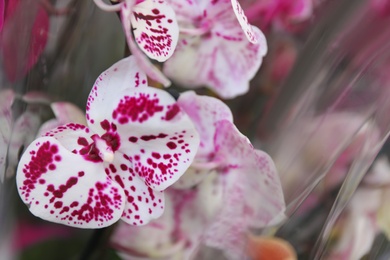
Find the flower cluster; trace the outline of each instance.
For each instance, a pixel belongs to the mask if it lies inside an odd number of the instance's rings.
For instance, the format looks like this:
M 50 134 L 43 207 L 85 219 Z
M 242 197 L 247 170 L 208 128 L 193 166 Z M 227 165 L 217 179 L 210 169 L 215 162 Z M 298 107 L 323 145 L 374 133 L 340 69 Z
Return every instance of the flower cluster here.
M 128 0 L 120 2 L 114 6 L 107 6 L 100 0 L 94 0 L 102 9 L 109 11 L 120 11 L 124 30 L 130 50 L 137 59 L 140 67 L 146 72 L 148 76 L 166 86 L 171 84 L 166 75 L 176 83 L 188 88 L 195 88 L 207 85 L 223 98 L 233 98 L 247 92 L 249 88 L 249 81 L 254 77 L 262 62 L 262 57 L 267 53 L 267 45 L 263 33 L 256 27 L 250 25 L 238 1 L 234 0 L 204 1 L 182 1 L 170 0 L 166 1 L 158 0 L 132 1 Z M 146 59 L 142 52 L 152 59 L 165 63 L 163 67 L 164 75 Z

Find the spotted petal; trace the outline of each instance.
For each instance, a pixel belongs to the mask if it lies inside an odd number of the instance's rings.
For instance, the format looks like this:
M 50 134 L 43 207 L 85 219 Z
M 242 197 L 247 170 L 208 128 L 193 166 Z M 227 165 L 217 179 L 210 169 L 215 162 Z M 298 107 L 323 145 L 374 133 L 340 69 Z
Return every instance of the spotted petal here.
M 171 84 L 170 80 L 158 69 L 154 66 L 137 46 L 134 39 L 132 31 L 131 26 L 130 20 L 132 15 L 132 9 L 135 3 L 135 0 L 129 0 L 128 2 L 123 4 L 121 10 L 121 14 L 123 29 L 125 33 L 128 45 L 131 52 L 134 56 L 137 61 L 137 63 L 142 70 L 151 78 L 167 87 Z
M 219 95 L 223 98 L 233 98 L 247 92 L 249 88 L 249 81 L 254 77 L 262 62 L 262 58 L 265 54 L 267 50 L 265 38 L 261 31 L 254 26 L 254 30 L 258 36 L 259 44 L 253 44 L 247 41 L 243 35 L 231 35 L 229 30 L 225 32 L 221 24 L 221 31 L 218 30 L 207 39 L 195 40 L 184 39 L 180 41 L 173 56 L 164 64 L 164 73 L 176 82 L 186 87 L 200 87 L 205 85 L 210 87 Z
M 248 40 L 252 43 L 258 43 L 257 34 L 254 29 L 254 27 L 250 25 L 247 18 L 244 13 L 244 12 L 239 3 L 237 0 L 231 0 L 231 2 L 233 9 L 238 21 L 239 21 L 240 25 L 246 36 Z
M 151 188 L 161 191 L 176 181 L 190 165 L 196 153 L 199 142 L 198 135 L 190 119 L 178 106 L 173 98 L 165 91 L 149 87 L 135 88 L 133 84 L 114 95 L 106 94 L 112 91 L 115 75 L 105 77 L 101 76 L 96 83 L 88 99 L 87 115 L 88 123 L 93 131 L 101 135 L 109 131 L 119 139 L 115 149 L 128 156 L 134 170 Z M 133 59 L 129 58 L 123 63 L 133 63 Z M 106 75 L 110 75 L 112 68 L 108 70 Z M 118 66 L 118 73 L 123 68 Z
M 233 122 L 233 117 L 229 108 L 221 101 L 215 98 L 197 95 L 192 90 L 181 94 L 177 102 L 180 107 L 184 110 L 191 119 L 200 135 L 200 145 L 194 161 L 191 166 L 179 180 L 174 185 L 175 188 L 189 188 L 201 182 L 219 163 L 215 161 L 215 151 L 214 138 L 216 131 L 216 122 L 223 120 L 228 120 L 229 122 Z
M 95 147 L 87 145 L 90 140 L 89 129 L 82 125 L 70 124 L 51 131 L 47 135 L 36 140 L 27 148 L 20 161 L 16 178 L 19 193 L 22 199 L 26 203 L 33 214 L 46 220 L 71 226 L 87 228 L 101 228 L 112 224 L 120 218 L 125 204 L 125 195 L 119 184 L 113 181 L 105 174 L 103 163 L 95 157 L 87 153 Z
M 134 6 L 131 18 L 131 23 L 136 42 L 146 55 L 152 59 L 162 62 L 166 61 L 173 53 L 176 47 L 179 35 L 179 28 L 176 19 L 175 13 L 171 7 L 163 1 L 151 0 L 146 0 L 139 3 Z
M 152 220 L 160 217 L 164 211 L 164 196 L 163 192 L 153 190 L 149 187 L 145 185 L 144 181 L 137 175 L 131 167 L 133 165 L 129 161 L 129 157 L 120 153 L 116 153 L 113 162 L 106 166 L 105 171 L 111 179 L 115 180 L 124 190 L 126 198 L 126 204 L 121 219 L 131 225 L 144 225 L 148 223 Z
M 177 102 L 181 109 L 183 109 L 191 119 L 200 135 L 200 146 L 197 155 L 197 159 L 202 158 L 210 159 L 212 157 L 215 150 L 214 143 L 214 137 L 216 129 L 216 122 L 223 120 L 227 120 L 233 123 L 233 116 L 228 106 L 218 99 L 206 96 L 198 96 L 194 91 L 189 91 L 181 94 Z
M 166 208 L 163 215 L 159 218 L 140 228 L 128 224 L 124 222 L 120 222 L 113 235 L 111 238 L 111 242 L 113 247 L 118 250 L 123 259 L 132 259 L 135 255 L 149 257 L 167 257 L 181 249 L 184 245 L 180 241 L 178 242 L 171 236 L 175 225 L 173 205 L 170 200 L 166 200 Z

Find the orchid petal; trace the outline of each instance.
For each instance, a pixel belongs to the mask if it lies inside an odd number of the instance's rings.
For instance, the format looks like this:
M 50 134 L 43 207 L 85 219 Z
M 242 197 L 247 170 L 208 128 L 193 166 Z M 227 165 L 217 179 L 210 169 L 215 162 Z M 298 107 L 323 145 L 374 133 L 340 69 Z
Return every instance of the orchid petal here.
M 191 163 L 198 149 L 199 139 L 197 132 L 191 121 L 186 114 L 181 111 L 171 96 L 164 91 L 158 89 L 148 88 L 128 90 L 122 99 L 115 102 L 117 105 L 113 111 L 113 124 L 117 126 L 117 132 L 121 139 L 121 146 L 117 149 L 129 157 L 133 164 L 133 168 L 138 175 L 145 180 L 145 183 L 153 189 L 161 191 L 175 182 L 185 171 Z
M 227 120 L 233 123 L 233 116 L 229 107 L 219 100 L 212 97 L 195 95 L 197 94 L 193 91 L 189 91 L 181 94 L 177 102 L 177 103 L 186 113 L 191 119 L 200 135 L 200 146 L 197 154 L 197 158 L 206 158 L 208 162 L 211 160 L 215 151 L 214 142 L 214 137 L 216 129 L 216 122 L 223 120 Z
M 180 189 L 188 189 L 194 187 L 198 184 L 202 182 L 210 173 L 213 170 L 209 169 L 200 169 L 191 165 L 187 170 L 172 186 L 173 188 Z
M 231 3 L 235 14 L 239 23 L 247 38 L 250 42 L 254 44 L 258 43 L 258 38 L 257 40 L 258 35 L 259 34 L 255 32 L 254 27 L 250 25 L 247 18 L 244 13 L 244 12 L 239 3 L 237 0 L 231 0 Z
M 0 148 L 1 146 L 0 153 L 0 181 L 3 182 L 4 180 L 5 169 L 8 149 L 9 144 L 11 136 L 12 114 L 11 107 L 14 101 L 15 93 L 10 89 L 0 91 Z
M 180 109 L 173 98 L 165 91 L 148 87 L 138 88 L 130 86 L 121 93 L 109 94 L 111 90 L 111 84 L 116 84 L 110 77 L 114 65 L 99 78 L 89 96 L 87 106 L 87 115 L 88 123 L 93 131 L 105 138 L 103 134 L 107 134 L 117 141 L 113 150 L 126 154 L 133 165 L 133 169 L 140 177 L 144 179 L 147 185 L 156 190 L 161 191 L 175 182 L 189 166 L 195 156 L 199 142 L 199 137 L 190 119 Z M 128 58 L 124 63 L 131 63 L 135 60 Z M 128 73 L 135 73 L 130 69 Z M 118 67 L 118 73 L 122 68 Z
M 170 80 L 159 70 L 144 56 L 142 52 L 137 46 L 133 37 L 130 20 L 132 15 L 132 8 L 135 2 L 134 0 L 131 0 L 126 3 L 122 5 L 121 12 L 122 23 L 123 27 L 126 37 L 129 48 L 134 57 L 137 61 L 138 66 L 151 78 L 167 87 L 171 84 Z
M 147 80 L 146 76 L 138 66 L 134 57 L 131 56 L 121 60 L 102 73 L 98 78 L 95 83 L 88 98 L 86 110 L 86 116 L 89 126 L 97 133 L 101 135 L 106 132 L 101 126 L 100 123 L 106 119 L 112 117 L 112 111 L 107 111 L 107 107 L 112 106 L 109 101 L 117 99 L 119 93 L 127 89 L 138 88 L 142 88 L 147 86 Z
M 268 155 L 260 151 L 254 150 L 247 138 L 240 133 L 230 121 L 221 121 L 217 123 L 217 133 L 215 137 L 215 141 L 218 149 L 217 153 L 227 164 L 221 169 L 225 174 L 221 175 L 219 180 L 224 188 L 223 200 L 224 206 L 219 211 L 215 221 L 209 228 L 206 235 L 206 244 L 222 249 L 227 250 L 229 255 L 233 255 L 237 257 L 242 257 L 246 239 L 245 236 L 246 229 L 250 227 L 263 227 L 280 220 L 284 215 L 285 205 L 281 185 L 274 164 Z
M 71 226 L 87 228 L 101 228 L 112 224 L 120 218 L 124 208 L 125 200 L 125 195 L 119 184 L 113 181 L 105 174 L 103 163 L 87 152 L 94 150 L 92 146 L 88 147 L 89 129 L 81 125 L 69 124 L 49 132 L 46 137 L 42 137 L 34 141 L 27 149 L 20 161 L 17 176 L 17 184 L 19 193 L 23 201 L 28 205 L 30 210 L 33 214 L 46 220 Z
M 26 147 L 34 140 L 39 127 L 41 123 L 41 119 L 37 113 L 28 110 L 22 114 L 16 121 L 13 127 L 9 146 L 8 157 L 8 165 L 6 175 L 8 178 L 13 176 L 17 165 L 19 160 L 19 154 L 21 148 Z
M 226 173 L 226 179 L 233 182 L 226 184 L 231 186 L 226 186 L 235 190 L 236 186 L 234 179 L 245 185 L 241 186 L 245 188 L 245 199 L 246 207 L 252 208 L 250 216 L 254 221 L 248 223 L 257 227 L 262 227 L 268 224 L 276 218 L 280 218 L 283 215 L 285 208 L 283 193 L 279 177 L 274 164 L 269 155 L 259 150 L 255 150 L 246 137 L 240 133 L 236 127 L 231 122 L 225 121 L 221 121 L 217 123 L 217 129 L 215 139 L 216 145 L 218 150 L 217 153 L 227 164 L 225 169 Z M 234 194 L 227 194 L 227 196 L 234 196 Z
M 149 58 L 162 62 L 166 61 L 173 53 L 176 47 L 179 36 L 179 28 L 176 19 L 175 13 L 171 7 L 163 1 L 150 0 L 146 0 L 139 3 L 134 6 L 131 18 L 131 22 L 135 39 L 138 45 Z
M 265 54 L 267 50 L 265 38 L 261 31 L 255 27 L 254 28 L 259 40 L 258 44 L 249 43 L 243 36 L 218 33 L 218 31 L 208 39 L 201 42 L 200 41 L 184 39 L 180 41 L 173 56 L 165 62 L 163 71 L 166 75 L 185 87 L 198 87 L 206 85 L 210 87 L 219 95 L 223 98 L 232 98 L 247 92 L 249 88 L 249 80 L 254 77 L 262 62 L 262 58 Z
M 131 226 L 124 222 L 120 222 L 118 227 L 115 230 L 111 240 L 112 246 L 117 249 L 124 259 L 131 259 L 131 256 L 157 257 L 165 257 L 179 250 L 183 246 L 180 242 L 176 242 L 171 235 L 174 230 L 174 215 L 172 204 L 169 199 L 166 202 L 166 207 L 162 216 L 142 227 Z
M 153 191 L 150 187 L 146 186 L 143 180 L 137 176 L 132 167 L 132 163 L 129 162 L 129 157 L 120 153 L 116 153 L 114 161 L 108 165 L 105 169 L 106 174 L 113 180 L 120 184 L 125 193 L 126 199 L 125 207 L 121 219 L 131 225 L 144 225 L 161 216 L 164 211 L 164 196 L 163 192 Z

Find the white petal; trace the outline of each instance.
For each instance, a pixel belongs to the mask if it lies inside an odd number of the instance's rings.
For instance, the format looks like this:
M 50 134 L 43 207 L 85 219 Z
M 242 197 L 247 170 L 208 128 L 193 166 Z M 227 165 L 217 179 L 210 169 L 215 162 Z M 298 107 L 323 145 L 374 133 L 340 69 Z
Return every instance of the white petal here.
M 176 19 L 175 13 L 171 7 L 163 1 L 150 0 L 146 0 L 139 3 L 134 6 L 131 18 L 131 23 L 136 42 L 138 45 L 149 58 L 162 62 L 166 61 L 173 53 L 176 47 L 179 36 L 179 28 Z
M 125 199 L 123 190 L 118 184 L 114 182 L 105 174 L 103 164 L 95 161 L 86 160 L 81 154 L 76 154 L 70 151 L 58 140 L 52 137 L 43 137 L 34 141 L 27 149 L 20 161 L 16 178 L 18 190 L 23 202 L 27 204 L 31 212 L 42 219 L 75 227 L 86 228 L 101 228 L 112 224 L 119 219 L 123 211 Z M 80 133 L 84 134 L 84 130 L 77 129 L 73 131 Z M 66 141 L 68 138 L 61 138 L 61 141 Z
M 166 77 L 163 73 L 154 66 L 137 46 L 134 40 L 132 32 L 130 20 L 131 18 L 132 12 L 131 12 L 134 1 L 130 0 L 129 3 L 123 4 L 121 10 L 121 15 L 123 28 L 125 33 L 128 45 L 131 52 L 134 56 L 136 60 L 139 67 L 151 78 L 156 81 L 161 83 L 166 87 L 172 84 Z

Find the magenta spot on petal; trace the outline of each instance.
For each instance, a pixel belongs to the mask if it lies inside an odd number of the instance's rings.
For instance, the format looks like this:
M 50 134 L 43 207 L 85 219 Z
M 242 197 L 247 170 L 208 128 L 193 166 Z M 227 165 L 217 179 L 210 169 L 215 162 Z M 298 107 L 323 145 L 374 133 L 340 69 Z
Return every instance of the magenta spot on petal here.
M 58 201 L 54 203 L 54 207 L 57 208 L 57 209 L 62 207 L 63 203 L 60 201 Z
M 174 149 L 178 146 L 173 142 L 169 142 L 166 144 L 168 148 L 173 149 Z
M 167 112 L 165 116 L 165 120 L 167 120 L 168 121 L 173 119 L 180 111 L 180 109 L 178 105 L 176 104 L 174 104 Z
M 138 138 L 133 136 L 129 138 L 129 141 L 134 143 L 137 142 Z
M 154 114 L 163 110 L 162 106 L 158 105 L 159 100 L 156 98 L 151 98 L 148 94 L 140 93 L 138 97 L 133 97 L 125 96 L 120 102 L 118 106 L 113 113 L 113 118 L 118 120 L 119 123 L 124 124 L 128 122 L 129 120 L 133 122 L 138 122 L 142 123 L 154 115 Z

